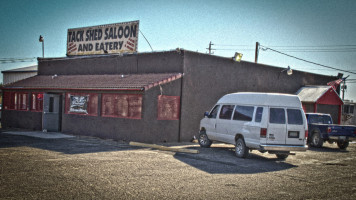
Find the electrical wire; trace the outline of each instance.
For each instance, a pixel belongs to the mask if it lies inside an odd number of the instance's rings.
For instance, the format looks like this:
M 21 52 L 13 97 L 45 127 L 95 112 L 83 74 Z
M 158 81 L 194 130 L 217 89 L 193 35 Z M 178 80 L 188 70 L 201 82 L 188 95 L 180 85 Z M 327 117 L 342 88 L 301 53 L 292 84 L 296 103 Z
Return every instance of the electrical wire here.
M 36 58 L 37 57 L 33 57 L 31 58 L 0 58 L 0 64 L 10 63 L 25 62 L 31 62 L 35 60 Z
M 145 36 L 142 32 L 143 31 L 139 30 L 142 35 L 146 41 L 149 45 L 153 53 L 153 49 L 151 45 Z
M 277 53 L 299 60 L 309 63 L 319 66 L 335 70 L 344 72 L 354 74 L 356 74 L 356 72 L 354 72 L 350 71 L 337 68 L 328 66 L 314 62 L 310 61 L 287 54 L 280 51 L 278 51 L 274 49 L 261 45 L 259 46 L 262 47 L 262 50 L 270 50 Z

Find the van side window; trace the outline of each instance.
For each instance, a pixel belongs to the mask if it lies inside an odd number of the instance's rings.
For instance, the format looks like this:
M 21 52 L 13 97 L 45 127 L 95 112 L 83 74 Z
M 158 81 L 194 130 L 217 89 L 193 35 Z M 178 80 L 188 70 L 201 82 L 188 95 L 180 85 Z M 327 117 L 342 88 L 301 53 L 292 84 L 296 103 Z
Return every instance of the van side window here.
M 259 107 L 256 109 L 255 122 L 261 122 L 263 111 L 263 107 Z
M 286 121 L 285 116 L 285 112 L 283 108 L 270 108 L 270 117 L 269 121 L 270 123 L 281 124 L 285 124 Z
M 209 115 L 209 118 L 216 118 L 218 111 L 220 107 L 220 105 L 216 105 L 213 109 Z
M 288 124 L 303 125 L 303 120 L 301 111 L 297 109 L 287 109 Z
M 253 114 L 254 108 L 255 107 L 249 106 L 236 106 L 233 118 L 234 120 L 247 121 L 252 121 Z
M 234 105 L 223 105 L 220 112 L 219 118 L 222 119 L 231 119 L 232 114 L 234 107 Z

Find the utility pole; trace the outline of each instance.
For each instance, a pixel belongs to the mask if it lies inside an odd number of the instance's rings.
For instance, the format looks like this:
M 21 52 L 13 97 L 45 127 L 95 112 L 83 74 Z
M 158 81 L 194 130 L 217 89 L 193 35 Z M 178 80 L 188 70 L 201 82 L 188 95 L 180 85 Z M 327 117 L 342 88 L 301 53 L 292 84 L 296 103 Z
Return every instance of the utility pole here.
M 342 81 L 344 82 L 342 87 L 343 93 L 342 99 L 344 102 L 345 89 L 346 85 L 345 84 L 346 80 Z
M 342 89 L 343 93 L 342 100 L 344 101 L 345 90 L 347 89 L 346 83 L 346 79 L 350 76 L 348 76 L 341 79 L 343 79 L 343 84 Z
M 259 45 L 259 42 L 256 42 L 255 56 L 255 63 L 259 62 L 258 61 L 259 47 L 260 43 Z
M 209 50 L 209 54 L 210 56 L 212 52 L 211 51 L 211 50 L 215 50 L 216 49 L 212 49 L 212 45 L 215 45 L 213 44 L 212 43 L 210 40 L 209 47 L 210 48 L 206 48 Z

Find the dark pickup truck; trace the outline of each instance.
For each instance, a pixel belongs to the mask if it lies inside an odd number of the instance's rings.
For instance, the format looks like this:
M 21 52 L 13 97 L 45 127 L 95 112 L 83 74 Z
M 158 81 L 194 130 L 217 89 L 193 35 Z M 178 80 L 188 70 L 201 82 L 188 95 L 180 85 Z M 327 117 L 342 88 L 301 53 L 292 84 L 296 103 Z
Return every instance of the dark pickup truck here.
M 346 149 L 348 146 L 350 141 L 356 140 L 356 126 L 343 125 L 333 124 L 332 118 L 329 114 L 313 113 L 307 113 L 306 116 L 308 123 L 308 133 L 309 131 L 308 143 L 310 146 L 317 147 L 322 147 L 323 142 L 327 141 L 330 143 L 336 142 L 340 149 Z

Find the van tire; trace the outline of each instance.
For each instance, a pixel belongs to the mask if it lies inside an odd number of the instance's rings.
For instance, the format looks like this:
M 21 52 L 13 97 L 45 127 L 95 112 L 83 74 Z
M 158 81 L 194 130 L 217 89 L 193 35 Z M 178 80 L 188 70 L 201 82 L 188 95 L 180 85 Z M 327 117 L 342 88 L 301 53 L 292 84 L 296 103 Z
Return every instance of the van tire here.
M 319 148 L 323 146 L 323 139 L 322 139 L 319 131 L 315 131 L 317 132 L 313 132 L 313 134 L 312 134 L 310 142 L 311 146 Z
M 235 155 L 240 158 L 246 158 L 249 154 L 249 149 L 250 148 L 246 147 L 243 137 L 242 139 L 241 137 L 236 140 L 235 149 Z
M 276 154 L 276 157 L 279 159 L 284 160 L 290 155 L 286 154 L 282 154 L 284 153 L 280 154 Z
M 349 141 L 337 141 L 337 144 L 340 149 L 346 149 L 348 147 L 349 143 Z
M 198 142 L 201 147 L 208 148 L 211 146 L 212 142 L 208 137 L 205 132 L 206 131 L 200 131 L 198 139 Z

